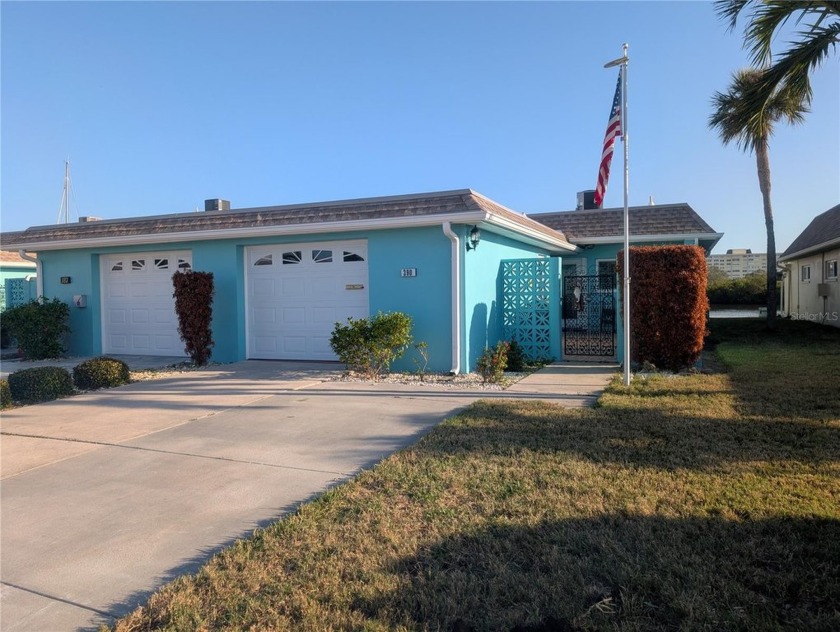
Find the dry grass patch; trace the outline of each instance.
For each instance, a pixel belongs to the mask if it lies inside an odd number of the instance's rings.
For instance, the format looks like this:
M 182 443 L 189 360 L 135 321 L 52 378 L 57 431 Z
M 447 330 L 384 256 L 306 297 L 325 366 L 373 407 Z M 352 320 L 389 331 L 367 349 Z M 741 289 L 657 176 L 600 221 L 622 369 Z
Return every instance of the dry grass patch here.
M 748 340 L 728 342 L 725 335 L 717 341 L 731 374 L 649 378 L 626 390 L 616 382 L 593 410 L 566 410 L 552 405 L 517 401 L 482 401 L 445 423 L 416 444 L 213 558 L 198 574 L 175 581 L 114 627 L 118 630 L 272 629 L 277 630 L 485 630 L 840 629 L 840 421 L 824 411 L 840 410 L 840 387 L 819 414 L 799 408 L 808 396 L 785 398 L 786 406 L 761 416 L 763 389 L 749 367 L 769 362 L 764 355 L 740 349 Z M 806 351 L 792 359 L 803 369 L 785 389 L 821 389 Z M 840 337 L 818 346 L 840 352 Z

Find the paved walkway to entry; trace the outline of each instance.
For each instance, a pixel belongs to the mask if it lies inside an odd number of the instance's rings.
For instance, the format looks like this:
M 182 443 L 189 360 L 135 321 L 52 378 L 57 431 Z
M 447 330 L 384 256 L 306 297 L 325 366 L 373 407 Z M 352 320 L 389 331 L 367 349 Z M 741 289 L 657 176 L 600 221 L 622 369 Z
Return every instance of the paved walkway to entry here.
M 341 369 L 333 364 L 245 361 L 6 411 L 1 418 L 0 471 L 2 577 L 0 627 L 3 631 L 87 629 L 127 613 L 168 580 L 197 569 L 212 553 L 296 508 L 301 503 L 415 441 L 452 413 L 480 398 L 510 397 L 545 400 L 567 405 L 590 405 L 617 370 L 613 365 L 550 365 L 503 392 L 453 390 L 442 387 L 326 381 Z

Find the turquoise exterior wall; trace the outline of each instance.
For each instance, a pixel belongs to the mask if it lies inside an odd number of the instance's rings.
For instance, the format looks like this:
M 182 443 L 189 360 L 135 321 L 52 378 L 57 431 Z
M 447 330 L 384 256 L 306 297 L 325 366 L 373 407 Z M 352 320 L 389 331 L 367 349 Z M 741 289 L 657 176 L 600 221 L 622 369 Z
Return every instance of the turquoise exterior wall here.
M 0 295 L 0 311 L 6 307 L 5 292 L 5 281 L 8 279 L 17 279 L 29 276 L 35 277 L 36 273 L 36 267 L 33 263 L 31 267 L 21 267 L 4 265 L 0 265 L 0 290 L 2 291 L 2 295 Z
M 547 251 L 483 230 L 478 248 L 466 252 L 465 245 L 470 226 L 458 226 L 458 232 L 461 237 L 463 251 L 462 282 L 462 332 L 461 367 L 464 372 L 474 371 L 477 360 L 486 348 L 495 346 L 503 335 L 502 306 L 502 275 L 501 264 L 503 260 L 536 258 L 548 255 Z
M 145 252 L 167 250 L 188 250 L 192 252 L 193 269 L 213 272 L 216 289 L 213 308 L 213 327 L 215 344 L 212 359 L 218 362 L 229 362 L 246 359 L 246 321 L 244 267 L 244 248 L 255 245 L 366 239 L 368 246 L 370 313 L 403 310 L 414 318 L 414 339 L 427 342 L 430 357 L 429 370 L 448 371 L 451 367 L 451 277 L 450 270 L 451 244 L 439 225 L 435 227 L 297 236 L 167 243 L 151 245 L 41 252 L 45 296 L 59 299 L 71 305 L 68 353 L 72 355 L 95 355 L 102 354 L 99 256 L 127 252 Z M 393 368 L 402 370 L 415 370 L 416 351 L 412 348 Z M 87 295 L 88 307 L 79 308 L 72 305 L 72 297 L 78 294 Z M 418 276 L 411 278 L 400 277 L 401 268 L 415 268 Z M 69 284 L 62 285 L 59 279 L 64 276 L 72 278 Z

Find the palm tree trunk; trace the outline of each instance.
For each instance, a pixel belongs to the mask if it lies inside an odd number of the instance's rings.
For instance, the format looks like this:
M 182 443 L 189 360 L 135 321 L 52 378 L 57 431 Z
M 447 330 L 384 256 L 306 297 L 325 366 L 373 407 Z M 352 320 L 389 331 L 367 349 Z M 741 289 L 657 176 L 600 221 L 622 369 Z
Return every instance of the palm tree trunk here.
M 767 328 L 774 331 L 776 324 L 777 298 L 776 282 L 777 282 L 774 222 L 770 192 L 771 188 L 771 182 L 767 138 L 762 138 L 755 146 L 758 179 L 762 196 L 767 236 L 767 262 L 766 267 L 767 289 Z

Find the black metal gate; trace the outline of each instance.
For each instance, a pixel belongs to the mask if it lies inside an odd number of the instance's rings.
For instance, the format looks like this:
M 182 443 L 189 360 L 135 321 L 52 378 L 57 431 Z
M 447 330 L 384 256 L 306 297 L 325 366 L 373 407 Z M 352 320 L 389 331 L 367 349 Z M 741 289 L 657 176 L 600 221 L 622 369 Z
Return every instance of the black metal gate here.
M 614 357 L 616 353 L 616 303 L 615 298 L 616 278 L 614 273 L 581 275 L 575 274 L 563 275 L 562 329 L 563 333 L 564 356 Z

